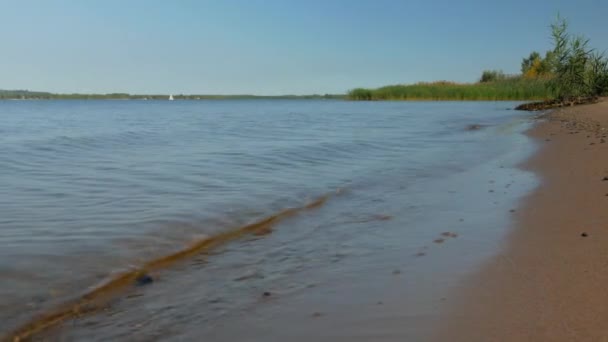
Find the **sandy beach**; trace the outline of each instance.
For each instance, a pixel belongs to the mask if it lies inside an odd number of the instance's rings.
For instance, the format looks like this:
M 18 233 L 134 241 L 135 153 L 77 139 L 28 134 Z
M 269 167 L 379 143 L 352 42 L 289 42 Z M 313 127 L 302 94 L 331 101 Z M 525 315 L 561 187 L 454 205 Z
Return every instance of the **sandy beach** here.
M 601 103 L 560 109 L 546 115 L 528 134 L 542 144 L 539 150 L 523 167 L 536 173 L 541 178 L 541 184 L 513 214 L 517 226 L 509 236 L 503 251 L 484 266 L 480 272 L 465 282 L 456 291 L 452 307 L 435 339 L 442 341 L 608 341 L 608 293 L 605 288 L 608 283 L 608 179 L 608 137 L 608 102 L 605 98 Z

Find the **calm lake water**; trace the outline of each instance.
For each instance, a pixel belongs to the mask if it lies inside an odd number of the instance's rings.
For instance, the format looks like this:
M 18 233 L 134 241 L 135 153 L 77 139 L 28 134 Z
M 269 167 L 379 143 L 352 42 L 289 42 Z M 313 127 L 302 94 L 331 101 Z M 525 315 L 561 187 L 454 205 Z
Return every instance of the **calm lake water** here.
M 301 100 L 220 100 L 212 101 L 0 101 L 0 332 L 6 333 L 35 316 L 88 291 L 118 273 L 181 248 L 201 238 L 248 224 L 288 208 L 299 207 L 321 196 L 331 195 L 323 206 L 277 223 L 272 234 L 261 237 L 246 237 L 152 275 L 155 280 L 150 286 L 132 288 L 105 311 L 65 324 L 56 337 L 79 340 L 153 339 L 276 340 L 306 336 L 310 331 L 271 329 L 260 317 L 293 321 L 310 315 L 307 305 L 315 302 L 323 312 L 351 310 L 380 301 L 379 294 L 407 292 L 416 317 L 421 317 L 436 309 L 428 302 L 453 274 L 464 274 L 500 245 L 499 239 L 510 225 L 509 209 L 536 184 L 533 176 L 514 167 L 535 149 L 522 132 L 530 125 L 529 114 L 510 110 L 516 102 L 358 102 Z M 325 332 L 332 329 L 322 315 L 313 324 L 327 324 Z M 446 231 L 459 234 L 434 243 Z M 243 328 L 239 336 L 231 327 L 235 321 Z M 482 124 L 481 130 L 466 130 L 469 124 Z M 362 323 L 335 320 L 331 325 Z M 265 291 L 272 292 L 272 300 L 260 296 Z M 399 274 L 403 275 L 399 284 L 391 281 Z M 306 309 L 298 314 L 293 307 Z

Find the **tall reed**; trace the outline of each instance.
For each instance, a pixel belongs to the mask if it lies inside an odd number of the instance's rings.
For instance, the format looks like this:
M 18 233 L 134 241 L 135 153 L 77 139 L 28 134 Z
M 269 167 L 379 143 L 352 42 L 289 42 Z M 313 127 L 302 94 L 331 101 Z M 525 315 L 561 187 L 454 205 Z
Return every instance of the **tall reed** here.
M 553 92 L 548 86 L 549 80 L 544 78 L 530 79 L 525 79 L 521 77 L 508 77 L 497 81 L 474 83 L 456 83 L 443 81 L 430 83 L 420 83 L 408 85 L 392 85 L 374 89 L 358 88 L 348 91 L 347 98 L 353 100 L 453 100 L 457 101 L 474 100 L 545 100 L 553 97 Z

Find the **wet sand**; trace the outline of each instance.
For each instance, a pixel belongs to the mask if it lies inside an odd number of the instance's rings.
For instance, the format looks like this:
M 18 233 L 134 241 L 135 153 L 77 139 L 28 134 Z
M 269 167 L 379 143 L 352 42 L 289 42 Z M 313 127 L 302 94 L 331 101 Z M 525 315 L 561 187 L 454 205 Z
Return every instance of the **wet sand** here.
M 513 214 L 517 227 L 510 235 L 502 252 L 454 291 L 452 305 L 442 322 L 436 340 L 443 341 L 608 341 L 608 247 L 608 120 L 608 100 L 604 100 L 598 104 L 579 106 L 553 111 L 528 133 L 541 144 L 540 151 L 524 165 L 525 169 L 534 171 L 541 177 L 542 183 Z

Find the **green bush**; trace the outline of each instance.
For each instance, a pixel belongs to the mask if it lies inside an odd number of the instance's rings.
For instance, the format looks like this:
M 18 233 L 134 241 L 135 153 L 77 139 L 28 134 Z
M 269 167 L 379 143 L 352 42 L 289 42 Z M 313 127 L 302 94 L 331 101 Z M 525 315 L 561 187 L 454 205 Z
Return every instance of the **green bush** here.
M 490 82 L 494 82 L 506 79 L 507 78 L 505 74 L 500 70 L 485 70 L 483 72 L 479 82 L 483 83 Z

